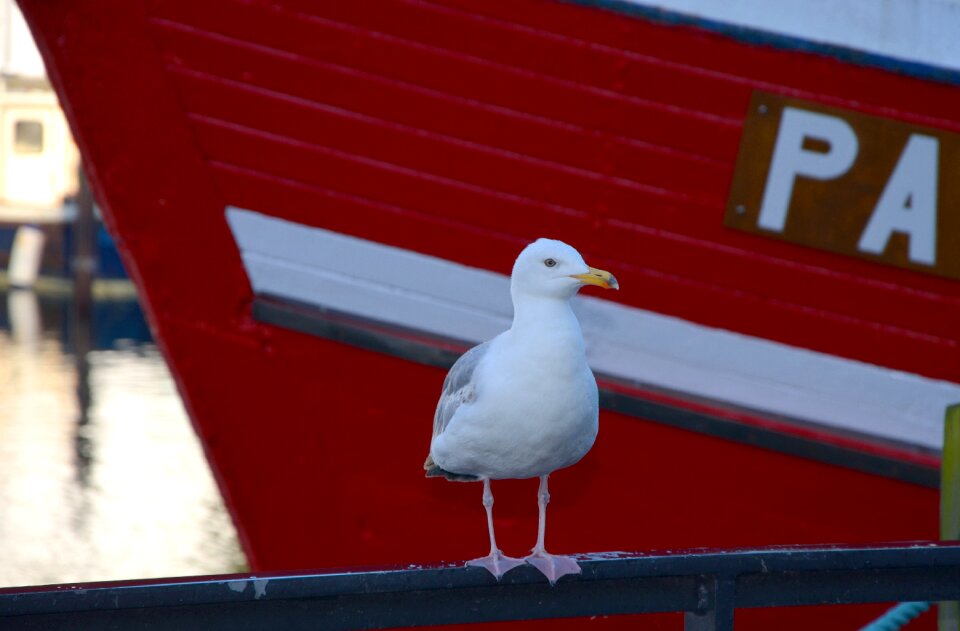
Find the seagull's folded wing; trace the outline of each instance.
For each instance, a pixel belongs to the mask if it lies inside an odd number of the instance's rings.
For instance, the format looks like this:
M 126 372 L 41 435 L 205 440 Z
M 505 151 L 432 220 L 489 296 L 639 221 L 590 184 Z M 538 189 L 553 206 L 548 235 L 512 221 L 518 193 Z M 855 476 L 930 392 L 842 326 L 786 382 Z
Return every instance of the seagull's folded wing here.
M 490 340 L 472 348 L 459 358 L 451 368 L 445 379 L 435 413 L 434 419 L 432 440 L 442 433 L 460 406 L 475 399 L 476 395 L 474 376 L 476 368 L 487 352 L 490 346 Z M 436 466 L 429 455 L 424 465 L 424 469 L 430 469 Z

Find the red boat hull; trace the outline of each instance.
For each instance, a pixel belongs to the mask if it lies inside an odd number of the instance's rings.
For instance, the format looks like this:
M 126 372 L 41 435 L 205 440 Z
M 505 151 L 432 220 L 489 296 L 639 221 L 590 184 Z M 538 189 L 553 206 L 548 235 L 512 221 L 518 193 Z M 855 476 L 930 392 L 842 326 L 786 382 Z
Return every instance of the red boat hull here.
M 960 96 L 955 87 L 842 62 L 826 56 L 756 46 L 690 27 L 663 24 L 608 10 L 537 0 L 477 4 L 462 1 L 342 3 L 149 2 L 24 0 L 22 4 L 77 138 L 92 184 L 195 423 L 255 571 L 470 558 L 484 552 L 485 532 L 479 487 L 424 479 L 422 468 L 444 370 L 259 322 L 251 315 L 254 296 L 223 213 L 233 205 L 504 274 L 522 245 L 545 232 L 579 247 L 587 260 L 618 275 L 623 304 L 809 349 L 943 380 L 960 381 L 957 285 L 952 281 L 731 231 L 722 221 L 748 102 L 757 88 L 960 132 Z M 580 464 L 551 478 L 549 546 L 563 552 L 936 539 L 938 492 L 933 488 L 605 410 L 596 447 Z M 498 539 L 506 552 L 520 555 L 536 540 L 536 481 L 495 482 Z M 878 607 L 738 613 L 738 628 L 847 628 L 866 621 Z M 651 628 L 675 628 L 674 616 L 643 618 Z M 936 467 L 936 457 L 917 456 L 923 467 Z

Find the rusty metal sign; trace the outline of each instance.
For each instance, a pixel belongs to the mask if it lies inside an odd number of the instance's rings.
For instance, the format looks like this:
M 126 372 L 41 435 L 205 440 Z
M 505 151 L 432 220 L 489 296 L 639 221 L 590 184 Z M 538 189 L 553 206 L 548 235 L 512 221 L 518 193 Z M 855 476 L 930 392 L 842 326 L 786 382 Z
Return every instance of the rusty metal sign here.
M 755 91 L 747 115 L 724 225 L 745 231 L 909 269 L 960 279 L 960 134 Z

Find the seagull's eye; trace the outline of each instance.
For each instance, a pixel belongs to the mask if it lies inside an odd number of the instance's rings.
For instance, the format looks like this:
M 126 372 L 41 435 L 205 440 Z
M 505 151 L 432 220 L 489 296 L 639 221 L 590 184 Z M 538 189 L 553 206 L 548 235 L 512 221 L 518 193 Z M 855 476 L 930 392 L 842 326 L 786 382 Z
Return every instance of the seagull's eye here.
M 557 261 L 551 258 L 548 258 L 544 260 L 544 265 L 549 268 L 555 267 L 557 265 Z

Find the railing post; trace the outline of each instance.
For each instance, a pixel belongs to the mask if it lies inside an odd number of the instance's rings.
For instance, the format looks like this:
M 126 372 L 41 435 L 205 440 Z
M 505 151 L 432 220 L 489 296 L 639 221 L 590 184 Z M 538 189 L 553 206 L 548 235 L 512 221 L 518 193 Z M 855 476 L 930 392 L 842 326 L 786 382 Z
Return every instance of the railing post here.
M 953 404 L 946 409 L 944 424 L 944 438 L 941 469 L 940 536 L 941 540 L 960 540 L 960 404 Z M 960 631 L 960 608 L 957 601 L 939 602 L 938 611 L 938 631 Z
M 699 586 L 698 603 L 697 610 L 692 612 L 685 612 L 684 621 L 684 631 L 733 631 L 734 627 L 735 593 L 735 578 L 725 576 L 708 576 L 703 578 Z

